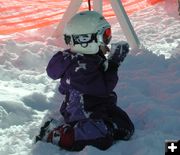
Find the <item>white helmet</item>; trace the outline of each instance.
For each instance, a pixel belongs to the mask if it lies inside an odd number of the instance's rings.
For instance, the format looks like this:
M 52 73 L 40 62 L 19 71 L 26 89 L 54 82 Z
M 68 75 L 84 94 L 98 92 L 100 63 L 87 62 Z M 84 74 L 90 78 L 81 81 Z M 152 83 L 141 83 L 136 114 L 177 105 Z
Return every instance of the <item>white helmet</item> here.
M 99 50 L 99 46 L 102 45 L 106 45 L 110 42 L 111 38 L 111 27 L 110 25 L 102 15 L 95 11 L 83 11 L 85 12 L 81 12 L 72 17 L 71 19 L 67 24 L 64 30 L 64 38 L 67 45 L 70 45 L 71 50 L 74 52 L 76 52 L 86 54 L 94 54 L 98 52 Z

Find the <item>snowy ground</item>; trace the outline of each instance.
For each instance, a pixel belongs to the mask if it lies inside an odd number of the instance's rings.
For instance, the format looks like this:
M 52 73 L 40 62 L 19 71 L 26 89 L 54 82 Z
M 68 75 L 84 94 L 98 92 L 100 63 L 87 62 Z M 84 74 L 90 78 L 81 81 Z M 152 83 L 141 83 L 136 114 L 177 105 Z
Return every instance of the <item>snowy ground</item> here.
M 105 152 L 89 146 L 80 152 L 70 152 L 62 150 L 60 152 L 59 148 L 50 144 L 39 142 L 34 146 L 33 141 L 34 137 L 38 132 L 43 118 L 48 111 L 52 112 L 60 107 L 62 96 L 59 95 L 56 88 L 58 81 L 53 81 L 46 76 L 45 69 L 47 64 L 52 55 L 61 48 L 53 45 L 53 40 L 50 39 L 45 42 L 17 42 L 10 40 L 0 44 L 0 155 L 57 155 L 61 154 L 72 155 L 93 155 L 97 154 L 118 155 L 164 155 L 165 149 L 165 140 L 170 139 L 180 139 L 180 30 L 180 18 L 177 12 L 176 0 L 166 0 L 166 3 L 161 3 L 145 10 L 136 13 L 130 16 L 131 20 L 140 39 L 146 50 L 133 51 L 132 50 L 119 70 L 119 75 L 120 79 L 116 89 L 118 96 L 118 105 L 127 111 L 135 125 L 136 131 L 131 140 L 126 142 L 120 141 Z M 112 19 L 113 37 L 112 43 L 125 38 L 117 23 L 116 19 Z M 53 27 L 49 27 L 37 31 L 36 33 L 45 34 L 47 29 L 52 31 Z

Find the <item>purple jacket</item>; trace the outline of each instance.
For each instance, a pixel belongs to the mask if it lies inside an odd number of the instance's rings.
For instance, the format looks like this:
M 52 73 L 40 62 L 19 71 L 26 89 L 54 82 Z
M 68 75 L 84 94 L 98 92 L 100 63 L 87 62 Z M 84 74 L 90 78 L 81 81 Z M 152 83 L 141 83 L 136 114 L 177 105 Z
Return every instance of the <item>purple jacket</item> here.
M 116 85 L 118 80 L 117 71 L 108 70 L 105 72 L 99 69 L 100 67 L 100 63 L 102 62 L 103 58 L 97 54 L 93 55 L 88 55 L 70 52 L 70 50 L 66 50 L 62 52 L 61 51 L 55 54 L 50 61 L 47 67 L 47 72 L 48 76 L 55 80 L 57 79 L 61 79 L 60 82 L 59 90 L 62 94 L 66 94 L 69 93 L 70 89 L 74 89 L 79 91 L 80 93 L 98 96 L 106 96 L 111 92 L 112 92 Z

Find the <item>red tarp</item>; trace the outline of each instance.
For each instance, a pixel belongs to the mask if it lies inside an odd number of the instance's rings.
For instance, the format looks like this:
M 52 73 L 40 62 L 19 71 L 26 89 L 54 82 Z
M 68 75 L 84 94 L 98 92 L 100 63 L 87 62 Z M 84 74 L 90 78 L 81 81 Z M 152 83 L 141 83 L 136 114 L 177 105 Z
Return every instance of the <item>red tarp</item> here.
M 65 12 L 70 2 L 70 0 L 0 0 L 0 35 L 4 35 L 11 34 L 16 32 L 20 32 L 31 29 L 38 28 L 58 23 L 62 17 L 64 12 Z M 131 14 L 138 11 L 153 5 L 158 2 L 162 1 L 164 0 L 122 0 L 123 6 L 124 4 L 125 9 L 128 14 Z M 106 18 L 110 18 L 114 16 L 114 13 L 109 2 L 109 0 L 103 0 L 103 15 L 107 16 L 106 17 Z M 80 10 L 86 10 L 88 9 L 88 5 L 87 0 L 84 0 L 82 5 L 81 6 Z

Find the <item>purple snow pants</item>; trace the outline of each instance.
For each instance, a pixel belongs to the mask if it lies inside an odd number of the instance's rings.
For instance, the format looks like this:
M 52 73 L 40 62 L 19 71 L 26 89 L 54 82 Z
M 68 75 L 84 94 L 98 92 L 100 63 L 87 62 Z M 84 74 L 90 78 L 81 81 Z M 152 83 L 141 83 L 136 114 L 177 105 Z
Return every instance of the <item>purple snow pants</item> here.
M 90 145 L 94 146 L 102 150 L 106 150 L 113 144 L 114 140 L 128 140 L 132 135 L 134 131 L 134 126 L 127 114 L 121 109 L 116 105 L 117 97 L 114 92 L 110 93 L 108 97 L 100 97 L 82 94 L 75 90 L 71 90 L 69 94 L 67 94 L 65 99 L 60 109 L 60 111 L 63 116 L 66 123 L 71 125 L 74 130 L 74 141 L 73 146 L 69 150 L 82 150 L 85 146 Z

